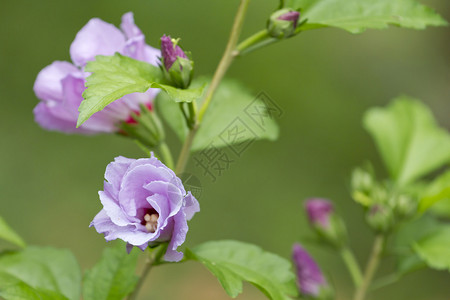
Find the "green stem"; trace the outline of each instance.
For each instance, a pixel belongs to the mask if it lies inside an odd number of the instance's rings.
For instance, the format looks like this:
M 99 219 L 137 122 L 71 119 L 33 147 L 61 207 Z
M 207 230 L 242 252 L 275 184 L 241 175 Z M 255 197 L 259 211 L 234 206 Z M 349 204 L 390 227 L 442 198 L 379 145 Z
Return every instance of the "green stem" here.
M 363 279 L 361 270 L 359 264 L 358 264 L 352 251 L 347 247 L 344 247 L 340 252 L 340 254 L 351 276 L 354 283 L 355 287 L 359 287 L 362 283 L 362 279 Z
M 235 54 L 241 54 L 244 50 L 248 49 L 261 42 L 269 38 L 271 38 L 268 32 L 265 28 L 249 37 L 237 45 Z
M 168 168 L 173 169 L 174 167 L 174 163 L 172 155 L 170 150 L 166 142 L 163 142 L 159 144 L 158 148 L 159 152 L 161 155 L 165 164 Z
M 144 268 L 137 284 L 133 292 L 128 296 L 127 300 L 133 300 L 137 299 L 139 292 L 143 285 L 150 271 L 154 265 L 158 265 L 162 257 L 166 251 L 168 244 L 169 243 L 165 243 L 160 245 L 155 248 L 151 249 L 149 248 L 150 253 L 149 254 L 146 259 L 145 263 Z
M 183 173 L 189 157 L 190 149 L 196 133 L 207 109 L 215 92 L 234 58 L 234 52 L 238 41 L 250 0 L 241 0 L 238 10 L 236 14 L 230 35 L 225 51 L 216 70 L 211 82 L 206 93 L 198 113 L 197 121 L 193 125 L 182 147 L 175 170 L 177 174 Z
M 376 290 L 389 285 L 396 283 L 401 277 L 399 274 L 395 273 L 394 273 L 381 278 L 375 281 L 374 282 L 370 288 L 369 290 L 372 291 Z
M 145 261 L 144 269 L 138 282 L 134 291 L 130 295 L 127 299 L 129 300 L 133 300 L 137 299 L 137 297 L 141 288 L 143 284 L 153 265 L 153 262 L 151 258 L 147 258 L 146 263 Z
M 233 25 L 227 45 L 224 53 L 214 75 L 210 85 L 207 91 L 198 115 L 198 122 L 200 123 L 204 115 L 217 88 L 224 76 L 234 58 L 234 53 L 241 32 L 246 13 L 250 0 L 241 0 Z
M 193 128 L 190 130 L 188 135 L 183 145 L 176 165 L 175 172 L 179 176 L 184 170 L 186 166 L 188 160 L 191 147 L 196 133 L 198 129 L 198 124 L 195 124 Z
M 233 53 L 234 56 L 240 56 L 254 51 L 264 47 L 284 40 L 284 39 L 272 38 L 266 28 L 249 37 L 243 41 L 238 45 L 236 49 Z M 306 25 L 307 19 L 304 19 L 300 24 L 299 22 L 297 29 L 292 37 L 300 33 L 305 30 L 318 27 L 319 26 L 315 26 L 308 29 Z
M 188 103 L 189 116 L 189 120 L 190 128 L 194 126 L 196 122 L 197 114 L 197 106 L 195 101 L 191 101 L 193 102 Z
M 380 262 L 385 242 L 385 236 L 381 234 L 378 234 L 375 239 L 371 254 L 365 271 L 362 283 L 357 290 L 353 299 L 356 300 L 364 300 L 369 286 L 373 278 L 377 268 Z

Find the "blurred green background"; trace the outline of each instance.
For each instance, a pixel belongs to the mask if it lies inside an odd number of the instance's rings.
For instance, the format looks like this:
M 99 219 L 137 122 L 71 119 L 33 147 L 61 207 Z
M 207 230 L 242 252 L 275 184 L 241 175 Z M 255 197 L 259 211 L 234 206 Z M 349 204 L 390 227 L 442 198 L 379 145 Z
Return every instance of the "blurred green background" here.
M 302 207 L 304 199 L 315 196 L 327 197 L 335 201 L 338 210 L 347 221 L 352 244 L 360 261 L 365 261 L 373 236 L 364 223 L 360 208 L 350 199 L 348 186 L 350 170 L 368 160 L 373 161 L 380 175 L 385 175 L 371 139 L 361 126 L 362 115 L 367 108 L 376 105 L 384 105 L 395 96 L 404 93 L 424 100 L 434 111 L 441 125 L 450 128 L 450 28 L 431 28 L 423 31 L 393 28 L 354 35 L 335 29 L 312 31 L 244 57 L 235 62 L 228 74 L 242 81 L 255 92 L 264 91 L 283 108 L 284 114 L 279 121 L 281 132 L 278 142 L 257 142 L 213 184 L 192 164 L 187 168 L 202 180 L 201 212 L 191 221 L 187 246 L 213 239 L 236 239 L 254 243 L 289 258 L 292 244 L 309 233 Z M 223 51 L 238 1 L 173 0 L 133 1 L 106 0 L 52 1 L 48 0 L 34 1 L 3 1 L 0 5 L 0 126 L 0 214 L 31 244 L 69 248 L 74 252 L 84 269 L 91 267 L 99 257 L 106 241 L 89 224 L 101 207 L 96 193 L 102 186 L 105 167 L 115 156 L 139 157 L 143 154 L 132 142 L 116 136 L 106 135 L 93 137 L 71 136 L 42 130 L 33 120 L 32 108 L 37 104 L 32 88 L 37 72 L 55 60 L 70 60 L 69 47 L 79 29 L 93 16 L 119 26 L 122 13 L 133 11 L 137 25 L 145 32 L 148 44 L 158 45 L 158 39 L 164 33 L 183 38 L 183 46 L 193 52 L 197 75 L 212 74 Z M 145 299 L 229 299 L 215 279 L 198 264 L 186 264 L 155 269 L 147 281 Z M 450 276 L 445 272 L 422 271 L 408 276 L 400 283 L 373 294 L 373 299 L 425 299 L 442 300 L 450 298 Z M 351 292 L 350 279 L 338 257 L 316 247 L 308 247 L 337 286 L 339 299 L 349 299 Z M 276 0 L 254 0 L 250 7 L 243 35 L 247 36 L 263 27 L 267 17 L 276 5 Z M 450 2 L 446 0 L 421 1 L 433 7 L 450 21 Z M 237 299 L 265 299 L 255 288 L 246 285 L 245 292 Z M 179 143 L 172 138 L 169 143 L 178 150 Z M 392 266 L 389 261 L 381 272 L 387 273 Z

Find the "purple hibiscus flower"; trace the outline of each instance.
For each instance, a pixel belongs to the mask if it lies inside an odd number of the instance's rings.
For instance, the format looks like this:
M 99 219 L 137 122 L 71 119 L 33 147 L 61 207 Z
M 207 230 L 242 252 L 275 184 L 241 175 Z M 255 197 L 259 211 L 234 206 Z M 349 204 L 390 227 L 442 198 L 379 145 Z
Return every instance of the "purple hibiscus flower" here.
M 130 57 L 153 64 L 158 66 L 158 58 L 161 52 L 145 44 L 145 38 L 141 31 L 134 23 L 133 15 L 130 11 L 122 16 L 121 31 L 113 25 L 96 18 L 91 19 L 77 34 L 70 48 L 70 54 L 73 64 L 65 61 L 56 61 L 39 72 L 34 85 L 34 91 L 37 97 L 41 100 L 34 110 L 35 120 L 44 129 L 71 133 L 90 134 L 115 132 L 119 130 L 116 126 L 118 122 L 129 120 L 131 112 L 139 112 L 141 103 L 151 108 L 152 101 L 159 90 L 151 89 L 144 93 L 134 93 L 126 96 L 110 104 L 103 110 L 95 114 L 91 118 L 78 128 L 76 128 L 76 122 L 79 114 L 78 107 L 83 99 L 82 94 L 85 89 L 85 79 L 89 74 L 83 71 L 87 62 L 95 59 L 96 55 L 112 55 L 117 52 Z
M 184 243 L 188 229 L 187 221 L 191 219 L 195 213 L 199 211 L 199 203 L 190 192 L 186 192 L 181 181 L 172 170 L 167 167 L 152 154 L 152 158 L 132 159 L 118 157 L 107 166 L 105 174 L 104 190 L 99 192 L 100 198 L 103 208 L 92 221 L 90 226 L 94 226 L 98 233 L 102 233 L 107 241 L 121 239 L 128 243 L 128 250 L 135 246 L 143 250 L 149 246 L 153 246 L 163 242 L 169 242 L 164 259 L 168 261 L 178 261 L 182 259 L 183 253 L 177 251 L 178 247 Z
M 297 283 L 300 290 L 301 294 L 307 296 L 311 296 L 315 298 L 321 294 L 321 289 L 327 287 L 327 282 L 320 269 L 316 262 L 300 244 L 294 244 L 293 248 L 292 257 L 293 261 L 296 268 L 297 278 Z

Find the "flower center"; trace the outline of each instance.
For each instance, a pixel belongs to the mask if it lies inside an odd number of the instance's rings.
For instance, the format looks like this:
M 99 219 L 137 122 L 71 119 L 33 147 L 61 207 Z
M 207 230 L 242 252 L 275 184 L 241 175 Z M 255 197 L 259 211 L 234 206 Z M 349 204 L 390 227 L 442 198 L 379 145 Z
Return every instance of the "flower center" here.
M 155 212 L 151 212 L 144 215 L 144 224 L 148 232 L 153 233 L 156 231 L 157 227 L 157 223 L 159 216 L 159 214 Z

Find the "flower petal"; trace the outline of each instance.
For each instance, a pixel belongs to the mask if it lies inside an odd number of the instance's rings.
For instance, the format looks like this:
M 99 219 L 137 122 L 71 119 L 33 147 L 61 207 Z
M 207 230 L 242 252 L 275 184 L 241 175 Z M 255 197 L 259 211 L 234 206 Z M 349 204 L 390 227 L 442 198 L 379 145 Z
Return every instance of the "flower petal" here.
M 121 182 L 124 175 L 128 169 L 129 167 L 135 160 L 133 159 L 126 158 L 122 156 L 119 156 L 115 158 L 114 162 L 109 163 L 106 169 L 104 177 L 111 184 L 114 191 L 118 192 L 121 185 Z
M 188 231 L 188 227 L 187 223 L 186 216 L 181 209 L 180 212 L 174 216 L 174 225 L 172 237 L 165 255 L 164 258 L 166 261 L 175 262 L 180 261 L 183 257 L 183 253 L 177 251 L 177 248 L 183 244 L 185 240 Z
M 144 60 L 149 63 L 155 65 L 160 65 L 161 50 L 160 52 L 160 50 L 147 45 L 145 47 L 145 58 Z
M 50 65 L 41 70 L 38 75 L 34 84 L 33 90 L 38 98 L 42 100 L 62 101 L 63 95 L 63 90 L 61 82 L 68 74 L 73 73 L 79 73 L 79 70 L 72 64 L 68 62 L 64 61 L 55 61 Z
M 66 133 L 76 133 L 91 134 L 91 132 L 82 128 L 76 128 L 76 120 L 69 120 L 59 117 L 62 115 L 57 113 L 62 109 L 56 106 L 58 103 L 47 103 L 41 102 L 34 108 L 33 112 L 35 117 L 35 122 L 39 124 L 43 129 L 49 130 L 60 131 Z
M 158 181 L 152 181 L 143 187 L 152 193 L 162 195 L 168 203 L 170 211 L 169 217 L 175 215 L 181 208 L 183 204 L 183 195 L 179 188 L 175 185 L 170 182 Z
M 127 12 L 129 13 L 125 13 L 122 17 L 122 22 L 120 26 L 122 30 L 125 34 L 128 40 L 129 39 L 130 39 L 137 36 L 141 36 L 142 35 L 142 31 L 136 26 L 134 20 L 134 16 L 132 12 Z
M 128 215 L 132 216 L 136 216 L 138 208 L 148 207 L 148 203 L 146 199 L 152 193 L 147 189 L 143 187 L 149 183 L 149 182 L 163 180 L 167 177 L 166 172 L 163 172 L 161 169 L 149 164 L 146 164 L 135 166 L 135 162 L 129 166 L 129 171 L 124 175 L 119 193 L 118 199 L 121 206 Z M 146 159 L 142 159 L 141 162 L 145 163 Z
M 187 220 L 191 220 L 191 219 L 194 215 L 196 213 L 200 211 L 199 203 L 196 198 L 192 195 L 190 190 L 184 199 L 185 202 L 184 207 L 184 211 L 186 215 Z
M 121 52 L 125 44 L 125 38 L 122 32 L 117 28 L 115 26 L 97 18 L 93 18 L 78 32 L 70 48 L 70 54 L 73 62 L 79 66 L 85 66 L 88 61 L 94 60 L 95 56 L 100 55 L 112 55 L 116 52 Z
M 147 197 L 147 200 L 153 209 L 155 209 L 159 216 L 157 223 L 158 223 L 157 229 L 162 230 L 167 225 L 168 219 L 170 212 L 170 206 L 168 202 L 164 196 L 157 194 Z
M 83 74 L 80 72 L 77 73 L 69 74 L 63 79 L 61 81 L 63 92 L 63 98 L 62 105 L 73 120 L 77 120 L 79 115 L 78 108 L 83 100 L 83 96 L 82 95 L 85 89 L 85 80 Z
M 132 225 L 132 224 L 140 221 L 135 218 L 127 216 L 123 211 L 119 205 L 114 199 L 110 197 L 109 193 L 103 191 L 99 191 L 100 200 L 106 213 L 110 219 L 113 223 L 119 226 L 123 226 Z

